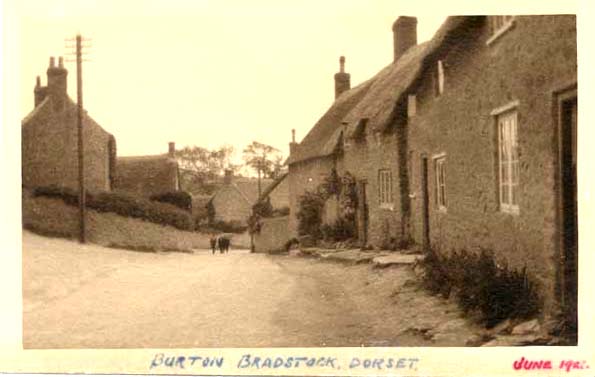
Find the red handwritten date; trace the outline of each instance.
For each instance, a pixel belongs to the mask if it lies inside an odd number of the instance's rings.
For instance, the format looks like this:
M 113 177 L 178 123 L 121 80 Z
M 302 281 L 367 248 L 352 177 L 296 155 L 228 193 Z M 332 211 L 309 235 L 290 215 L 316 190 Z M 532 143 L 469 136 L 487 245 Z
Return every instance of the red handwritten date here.
M 554 365 L 551 360 L 533 360 L 525 359 L 525 357 L 521 357 L 520 359 L 513 362 L 513 366 L 514 370 L 538 370 L 545 369 L 549 370 L 553 369 Z M 567 372 L 574 370 L 581 370 L 590 368 L 586 361 L 567 360 L 563 360 L 557 365 L 559 370 L 564 370 Z

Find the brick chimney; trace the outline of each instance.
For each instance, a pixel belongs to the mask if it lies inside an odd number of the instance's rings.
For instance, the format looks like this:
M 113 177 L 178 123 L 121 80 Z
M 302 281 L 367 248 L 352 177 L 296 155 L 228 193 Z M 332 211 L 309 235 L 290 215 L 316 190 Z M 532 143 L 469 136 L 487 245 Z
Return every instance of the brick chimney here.
M 175 142 L 169 142 L 168 145 L 168 157 L 173 158 L 175 158 L 175 153 L 176 149 L 175 146 Z
M 67 71 L 64 67 L 63 62 L 63 58 L 59 56 L 59 62 L 57 67 L 55 64 L 55 58 L 50 56 L 50 64 L 47 70 L 47 81 L 48 79 L 47 91 L 53 101 L 55 106 L 62 108 L 67 96 Z
M 233 170 L 229 169 L 225 169 L 224 174 L 224 184 L 228 185 L 231 184 L 233 177 Z
M 36 76 L 36 85 L 34 89 L 34 107 L 37 107 L 45 98 L 47 94 L 47 87 L 42 87 L 41 85 L 40 76 Z
M 394 63 L 411 47 L 417 44 L 417 17 L 400 16 L 394 23 L 392 27 L 394 44 Z
M 345 73 L 345 57 L 341 56 L 339 60 L 340 64 L 340 68 L 339 72 L 334 75 L 335 85 L 335 99 L 339 97 L 342 93 L 350 89 L 350 74 Z
M 291 130 L 292 134 L 292 138 L 291 141 L 289 145 L 290 149 L 290 154 L 293 154 L 297 146 L 297 144 L 295 138 L 295 129 L 293 129 Z

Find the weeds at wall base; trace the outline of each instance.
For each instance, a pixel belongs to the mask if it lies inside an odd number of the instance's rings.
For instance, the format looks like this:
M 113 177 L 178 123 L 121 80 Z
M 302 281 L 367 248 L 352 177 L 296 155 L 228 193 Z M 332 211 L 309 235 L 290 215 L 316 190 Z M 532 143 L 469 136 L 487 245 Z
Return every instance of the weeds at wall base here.
M 492 252 L 483 249 L 478 253 L 471 253 L 464 251 L 453 252 L 448 255 L 442 255 L 435 251 L 429 250 L 425 258 L 423 264 L 425 272 L 423 284 L 426 289 L 445 298 L 453 297 L 461 309 L 467 314 L 479 313 L 479 320 L 489 328 L 506 319 L 526 319 L 535 316 L 540 310 L 538 294 L 534 284 L 527 275 L 526 270 L 511 270 L 496 263 Z

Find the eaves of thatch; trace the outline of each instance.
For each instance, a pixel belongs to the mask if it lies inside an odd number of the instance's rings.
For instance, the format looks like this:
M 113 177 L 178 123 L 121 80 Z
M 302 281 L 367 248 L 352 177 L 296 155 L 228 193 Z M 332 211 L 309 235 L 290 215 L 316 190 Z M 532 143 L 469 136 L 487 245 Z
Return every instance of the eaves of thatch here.
M 330 156 L 336 152 L 343 137 L 355 137 L 366 130 L 377 132 L 383 132 L 392 124 L 398 104 L 405 100 L 428 63 L 456 37 L 456 32 L 464 26 L 478 18 L 469 16 L 454 16 L 448 18 L 442 25 L 430 41 L 411 47 L 403 56 L 380 71 L 376 76 L 354 88 L 342 94 L 315 125 L 292 154 L 287 161 L 289 165 L 315 158 Z

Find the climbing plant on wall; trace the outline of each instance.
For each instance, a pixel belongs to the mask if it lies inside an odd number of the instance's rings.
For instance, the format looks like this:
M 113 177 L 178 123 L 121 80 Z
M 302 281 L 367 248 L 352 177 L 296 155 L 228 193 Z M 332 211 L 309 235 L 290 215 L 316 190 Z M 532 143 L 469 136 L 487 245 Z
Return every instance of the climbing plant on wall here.
M 357 191 L 354 177 L 348 171 L 341 178 L 334 168 L 332 170 L 315 190 L 305 192 L 300 199 L 299 204 L 299 209 L 297 213 L 298 223 L 298 233 L 301 235 L 308 235 L 318 240 L 322 238 L 333 241 L 339 241 L 356 238 L 356 223 Z M 334 195 L 340 204 L 340 212 L 336 221 L 331 224 L 323 224 L 322 215 L 326 201 Z

